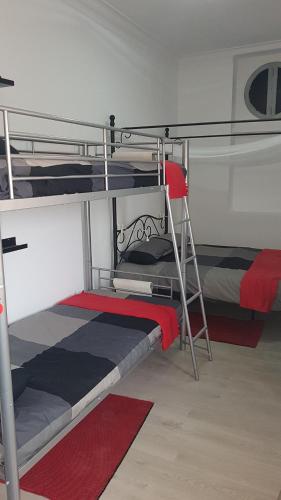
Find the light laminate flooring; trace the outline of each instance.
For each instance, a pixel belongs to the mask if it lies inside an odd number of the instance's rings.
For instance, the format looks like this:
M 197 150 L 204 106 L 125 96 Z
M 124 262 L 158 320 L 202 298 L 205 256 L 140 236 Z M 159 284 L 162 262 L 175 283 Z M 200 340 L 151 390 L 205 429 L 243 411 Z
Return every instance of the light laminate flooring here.
M 273 313 L 267 320 L 262 340 L 256 349 L 246 348 L 219 343 L 213 343 L 214 362 L 208 362 L 204 353 L 199 353 L 200 381 L 196 383 L 191 376 L 191 360 L 188 352 L 179 352 L 175 347 L 164 353 L 154 353 L 141 364 L 133 373 L 116 387 L 115 393 L 154 401 L 154 406 L 143 427 L 122 463 L 100 499 L 105 500 L 278 500 L 281 487 L 281 314 Z
M 200 382 L 195 382 L 192 377 L 190 356 L 188 352 L 180 352 L 176 345 L 167 352 L 155 352 L 115 388 L 114 393 L 154 401 L 154 407 L 129 451 L 102 496 L 102 500 L 280 500 L 281 480 L 281 314 L 273 313 L 267 320 L 262 339 L 256 349 L 246 348 L 219 343 L 213 343 L 214 362 L 209 362 L 204 352 L 199 352 Z M 36 500 L 42 498 L 23 493 L 22 500 Z M 0 487 L 0 499 L 4 500 L 5 495 Z

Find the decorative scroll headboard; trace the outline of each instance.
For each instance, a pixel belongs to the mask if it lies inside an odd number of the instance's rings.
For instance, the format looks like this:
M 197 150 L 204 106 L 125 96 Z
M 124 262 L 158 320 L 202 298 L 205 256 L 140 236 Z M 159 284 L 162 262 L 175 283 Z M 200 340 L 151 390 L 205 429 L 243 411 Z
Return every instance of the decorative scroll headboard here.
M 157 217 L 149 214 L 143 214 L 131 222 L 129 225 L 116 229 L 116 244 L 117 264 L 122 260 L 122 256 L 136 243 L 141 241 L 146 240 L 153 236 L 159 236 L 165 232 L 165 216 L 164 214 Z
M 157 232 L 151 232 L 150 236 L 157 235 L 168 232 L 168 212 L 165 198 L 165 215 L 159 217 L 155 217 L 151 215 L 143 215 L 133 221 L 132 223 L 121 230 L 117 229 L 117 199 L 113 197 L 112 202 L 113 239 L 113 266 L 115 270 L 125 251 L 135 243 L 142 240 L 148 233 L 150 224 L 151 230 Z M 122 146 L 123 139 L 130 139 L 130 134 L 121 133 L 118 141 L 114 130 L 111 130 L 111 156 L 119 146 Z M 130 231 L 131 228 L 131 232 L 127 240 L 128 244 L 127 248 L 121 249 L 120 246 L 126 242 L 121 240 L 124 236 L 124 232 Z M 115 127 L 116 123 L 116 116 L 112 113 L 109 117 L 109 123 L 111 127 Z M 169 138 L 169 129 L 165 128 L 165 136 Z M 134 233 L 140 235 L 144 236 L 139 238 L 137 236 L 133 236 Z M 157 223 L 161 222 L 161 226 L 157 230 Z M 168 154 L 164 155 L 168 160 Z

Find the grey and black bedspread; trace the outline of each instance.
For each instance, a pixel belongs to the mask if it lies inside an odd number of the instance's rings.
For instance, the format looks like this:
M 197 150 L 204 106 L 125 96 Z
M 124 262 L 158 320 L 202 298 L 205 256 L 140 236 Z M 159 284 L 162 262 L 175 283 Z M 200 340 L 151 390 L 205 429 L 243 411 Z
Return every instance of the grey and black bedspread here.
M 14 188 L 15 198 L 26 198 L 77 193 L 102 191 L 105 190 L 105 179 L 101 177 L 99 178 L 77 178 L 63 179 L 62 176 L 84 175 L 104 175 L 104 162 L 58 163 L 51 165 L 52 160 L 42 161 L 42 165 L 37 165 L 35 160 L 30 161 L 19 159 L 13 159 L 13 173 L 14 177 L 20 176 L 27 177 L 40 177 L 36 180 L 30 180 L 14 181 Z M 158 184 L 157 171 L 153 163 L 145 170 L 138 168 L 129 162 L 108 162 L 108 174 L 119 176 L 109 178 L 109 190 L 127 189 L 140 187 L 153 186 Z M 0 200 L 9 199 L 9 188 L 6 161 L 0 158 Z M 57 177 L 57 179 L 46 179 L 47 176 Z M 145 175 L 147 173 L 156 175 Z
M 152 320 L 99 312 L 65 305 L 55 305 L 54 307 L 14 323 L 9 328 L 12 368 L 24 367 L 28 377 L 27 386 L 15 403 L 16 427 L 19 463 L 23 463 L 37 451 L 83 410 L 89 404 L 123 377 L 143 356 L 150 351 L 152 346 L 161 335 L 160 327 Z M 180 315 L 180 303 L 164 299 L 164 303 L 177 308 Z M 159 299 L 153 297 L 152 302 L 159 303 Z
M 243 277 L 253 262 L 260 250 L 258 249 L 236 247 L 204 245 L 197 245 L 196 247 L 199 270 L 204 297 L 208 299 L 240 304 L 240 284 Z M 132 275 L 126 275 L 126 278 L 133 278 L 133 272 L 152 274 L 177 277 L 177 271 L 173 253 L 152 265 L 141 265 L 128 262 L 124 262 L 118 265 L 118 270 L 129 271 Z M 196 291 L 196 278 L 193 265 L 191 262 L 187 269 L 187 289 L 190 293 Z M 273 306 L 273 310 L 281 310 L 281 284 L 280 284 L 275 302 Z M 168 280 L 153 280 L 161 284 L 169 284 Z M 179 291 L 177 282 L 174 290 Z M 143 276 L 143 279 L 148 279 Z

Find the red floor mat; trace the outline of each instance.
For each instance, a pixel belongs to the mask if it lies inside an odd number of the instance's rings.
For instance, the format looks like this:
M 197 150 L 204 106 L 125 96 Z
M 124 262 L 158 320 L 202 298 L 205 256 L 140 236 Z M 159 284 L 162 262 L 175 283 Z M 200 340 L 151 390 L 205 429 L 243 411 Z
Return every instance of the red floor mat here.
M 209 335 L 211 340 L 248 347 L 256 347 L 261 337 L 264 325 L 264 321 L 260 320 L 240 320 L 224 317 L 222 316 L 208 315 L 207 319 Z M 203 326 L 200 313 L 191 313 L 191 321 L 192 331 L 195 335 Z
M 94 500 L 100 496 L 130 447 L 154 403 L 121 396 L 110 395 L 96 408 L 20 480 L 22 490 L 44 496 L 51 500 Z

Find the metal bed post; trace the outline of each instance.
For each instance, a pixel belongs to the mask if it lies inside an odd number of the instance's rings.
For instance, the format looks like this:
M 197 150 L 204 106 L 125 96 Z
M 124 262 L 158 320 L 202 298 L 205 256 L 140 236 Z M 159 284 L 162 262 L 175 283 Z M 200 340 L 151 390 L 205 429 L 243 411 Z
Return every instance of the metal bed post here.
M 166 155 L 165 153 L 166 149 L 165 138 L 163 138 L 162 141 L 162 155 L 163 173 L 163 184 L 165 187 L 166 183 L 166 164 L 165 166 L 166 159 Z M 167 206 L 166 207 L 167 209 Z M 166 228 L 165 229 L 166 231 Z
M 190 171 L 189 152 L 189 148 L 190 144 L 188 140 L 186 138 L 183 143 L 183 165 L 185 170 L 187 183 L 189 187 L 190 175 Z
M 13 397 L 9 341 L 7 313 L 6 308 L 6 298 L 4 273 L 3 252 L 0 233 L 0 346 L 0 381 L 1 403 L 1 421 L 3 441 L 5 457 L 5 477 L 7 492 L 7 500 L 20 500 L 18 467 L 17 462 L 17 451 L 14 408 Z
M 82 237 L 83 259 L 84 283 L 84 290 L 89 291 L 93 289 L 93 283 L 92 260 L 92 247 L 91 224 L 91 206 L 90 201 L 85 201 L 81 203 L 82 230 Z M 88 147 L 85 143 L 82 147 L 82 155 L 84 156 L 88 155 Z
M 105 182 L 105 189 L 107 192 L 109 188 L 108 175 L 108 161 L 107 142 L 107 131 L 105 127 L 103 130 L 103 141 L 104 159 L 104 164 Z
M 157 161 L 158 179 L 158 185 L 161 185 L 161 166 L 160 149 L 160 139 L 157 139 Z
M 165 198 L 165 233 L 168 233 L 168 210 L 167 206 L 166 197 Z M 165 129 L 165 138 L 169 138 L 169 129 L 167 126 Z M 168 160 L 168 155 L 166 155 L 163 151 L 163 160 L 166 159 Z M 163 184 L 165 184 L 164 173 L 164 163 L 163 166 Z
M 10 195 L 10 199 L 14 199 L 13 175 L 12 170 L 12 166 L 10 148 L 9 126 L 8 117 L 8 111 L 4 109 L 3 113 L 4 129 L 5 138 L 6 156 L 8 175 L 9 191 Z
M 117 202 L 116 198 L 112 198 L 112 216 L 113 238 L 113 268 L 116 269 L 118 262 L 117 241 Z M 111 129 L 110 133 L 111 147 L 111 158 L 116 149 L 112 144 L 115 144 L 116 141 L 115 136 L 115 131 Z M 110 127 L 115 127 L 115 115 L 113 114 L 109 116 L 110 120 Z
M 85 201 L 81 203 L 82 230 L 82 237 L 83 257 L 84 279 L 84 287 L 85 291 L 89 291 L 93 289 L 92 261 L 92 249 L 91 226 L 91 208 L 90 201 Z

